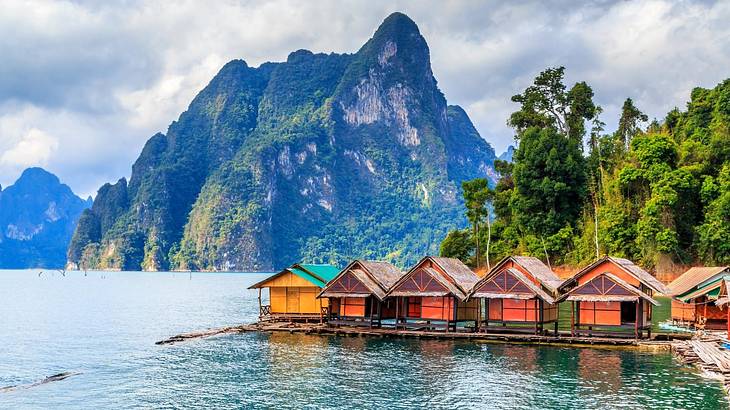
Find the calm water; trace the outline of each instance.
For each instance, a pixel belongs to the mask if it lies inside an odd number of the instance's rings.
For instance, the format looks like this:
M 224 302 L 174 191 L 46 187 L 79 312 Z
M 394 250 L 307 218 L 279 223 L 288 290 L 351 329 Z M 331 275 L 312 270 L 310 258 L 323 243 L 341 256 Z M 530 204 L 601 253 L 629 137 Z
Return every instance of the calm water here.
M 153 343 L 176 333 L 254 320 L 257 313 L 256 293 L 245 288 L 264 276 L 257 274 L 207 274 L 155 273 L 68 273 L 66 277 L 48 272 L 39 277 L 37 271 L 0 271 L 0 386 L 29 384 L 64 370 L 83 373 L 55 383 L 0 394 L 1 408 L 164 408 L 197 407 L 220 408 L 407 408 L 416 407 L 443 408 L 673 408 L 696 409 L 729 408 L 720 384 L 700 377 L 693 369 L 678 365 L 669 354 L 651 354 L 621 351 L 496 345 L 461 342 L 343 338 L 280 334 L 242 334 L 199 340 L 172 346 L 157 346 Z

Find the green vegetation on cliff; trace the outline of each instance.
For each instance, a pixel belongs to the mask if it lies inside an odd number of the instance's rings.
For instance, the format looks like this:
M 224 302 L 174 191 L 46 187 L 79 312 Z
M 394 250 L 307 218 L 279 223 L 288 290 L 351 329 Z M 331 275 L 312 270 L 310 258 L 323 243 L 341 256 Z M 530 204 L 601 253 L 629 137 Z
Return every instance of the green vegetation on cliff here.
M 295 51 L 282 63 L 268 63 L 253 69 L 240 60 L 228 62 L 166 133 L 151 137 L 133 167 L 131 179 L 102 187 L 92 209 L 84 214 L 68 252 L 69 261 L 87 268 L 237 270 L 272 270 L 300 260 L 341 264 L 354 257 L 386 259 L 404 266 L 436 250 L 448 231 L 467 224 L 461 213 L 460 182 L 478 177 L 493 177 L 494 151 L 478 134 L 465 112 L 457 106 L 448 106 L 431 72 L 429 50 L 415 23 L 399 12 L 386 19 L 374 35 L 356 54 L 314 54 L 305 50 Z

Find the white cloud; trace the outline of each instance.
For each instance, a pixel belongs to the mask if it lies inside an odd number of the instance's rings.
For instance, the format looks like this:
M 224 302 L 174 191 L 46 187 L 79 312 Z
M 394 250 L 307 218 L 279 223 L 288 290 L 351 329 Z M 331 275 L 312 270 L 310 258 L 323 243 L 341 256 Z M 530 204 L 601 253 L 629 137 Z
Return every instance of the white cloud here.
M 0 155 L 4 159 L 33 132 L 55 139 L 57 147 L 25 155 L 28 165 L 44 165 L 81 194 L 93 193 L 101 184 L 129 174 L 131 166 L 148 137 L 159 131 L 164 132 L 225 62 L 240 57 L 253 67 L 267 61 L 283 61 L 290 52 L 304 47 L 316 52 L 355 52 L 390 12 L 402 10 L 416 21 L 430 46 L 434 74 L 450 103 L 464 106 L 482 135 L 500 152 L 511 142 L 512 132 L 504 123 L 515 107 L 509 97 L 526 87 L 540 70 L 552 65 L 566 65 L 569 82 L 585 80 L 595 88 L 597 101 L 606 108 L 604 120 L 613 128 L 623 99 L 631 96 L 650 117 L 660 117 L 675 106 L 683 106 L 693 86 L 710 87 L 730 76 L 730 3 L 653 0 L 626 2 L 528 2 L 358 1 L 230 0 L 212 3 L 192 0 L 172 3 L 152 1 L 88 2 L 37 0 L 31 2 L 4 0 L 0 21 Z M 7 159 L 0 162 L 0 183 L 7 186 L 20 172 Z
M 23 168 L 37 164 L 41 165 L 45 165 L 52 154 L 58 148 L 59 140 L 36 128 L 32 128 L 28 130 L 14 146 L 4 152 L 0 157 L 0 166 L 6 166 L 18 168 Z

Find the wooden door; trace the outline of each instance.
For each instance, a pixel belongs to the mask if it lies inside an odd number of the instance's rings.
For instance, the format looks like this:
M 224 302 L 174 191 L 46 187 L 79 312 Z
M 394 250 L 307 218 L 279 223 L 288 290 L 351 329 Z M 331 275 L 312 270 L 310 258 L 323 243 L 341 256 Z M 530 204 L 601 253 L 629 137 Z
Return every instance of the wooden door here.
M 287 288 L 287 313 L 299 313 L 300 306 L 299 301 L 300 293 L 299 288 L 295 288 L 289 287 L 291 288 Z

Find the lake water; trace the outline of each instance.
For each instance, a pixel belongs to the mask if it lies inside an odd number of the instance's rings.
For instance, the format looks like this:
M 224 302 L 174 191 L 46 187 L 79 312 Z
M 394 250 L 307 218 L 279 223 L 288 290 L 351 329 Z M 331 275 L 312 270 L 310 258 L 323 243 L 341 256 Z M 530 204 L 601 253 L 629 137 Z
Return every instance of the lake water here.
M 37 271 L 0 271 L 0 386 L 31 384 L 53 374 L 70 370 L 82 373 L 65 380 L 0 394 L 0 408 L 413 408 L 576 408 L 657 408 L 700 409 L 729 408 L 720 383 L 701 377 L 693 368 L 679 365 L 670 354 L 655 354 L 627 351 L 484 344 L 470 342 L 398 340 L 253 333 L 210 338 L 169 346 L 157 346 L 153 342 L 183 332 L 256 320 L 258 294 L 245 288 L 265 275 L 246 274 L 99 272 L 90 273 L 70 272 L 65 275 L 48 271 L 39 276 Z

